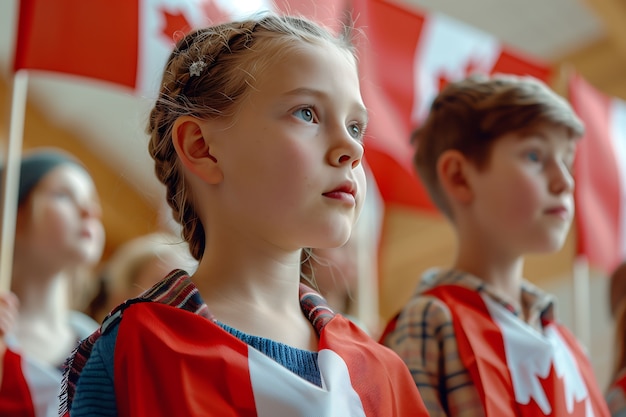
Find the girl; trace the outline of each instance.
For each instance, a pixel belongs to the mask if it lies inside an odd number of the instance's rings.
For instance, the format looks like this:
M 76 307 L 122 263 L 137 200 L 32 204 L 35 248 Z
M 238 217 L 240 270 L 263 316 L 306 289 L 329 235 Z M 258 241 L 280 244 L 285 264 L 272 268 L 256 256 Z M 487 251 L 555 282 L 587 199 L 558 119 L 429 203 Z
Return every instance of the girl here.
M 148 130 L 157 176 L 167 187 L 168 200 L 199 265 L 192 279 L 183 271 L 175 271 L 151 289 L 114 310 L 96 333 L 71 356 L 63 393 L 66 404 L 62 411 L 74 416 L 386 416 L 426 415 L 416 387 L 405 367 L 393 353 L 373 341 L 349 321 L 331 311 L 318 294 L 300 282 L 300 256 L 303 247 L 336 247 L 346 242 L 363 203 L 364 180 L 362 140 L 367 117 L 360 93 L 356 62 L 349 45 L 313 23 L 303 19 L 270 15 L 256 19 L 225 24 L 193 32 L 178 42 L 167 63 L 159 97 L 151 113 Z
M 103 250 L 104 234 L 100 218 L 100 208 L 93 181 L 82 165 L 70 155 L 55 150 L 41 149 L 25 155 L 21 163 L 11 293 L 0 296 L 0 309 L 1 335 L 5 336 L 2 363 L 2 383 L 0 387 L 0 416 L 29 416 L 38 417 L 58 415 L 59 402 L 58 398 L 63 362 L 79 341 L 86 337 L 97 328 L 97 323 L 80 313 L 69 310 L 70 271 L 79 266 L 98 261 Z

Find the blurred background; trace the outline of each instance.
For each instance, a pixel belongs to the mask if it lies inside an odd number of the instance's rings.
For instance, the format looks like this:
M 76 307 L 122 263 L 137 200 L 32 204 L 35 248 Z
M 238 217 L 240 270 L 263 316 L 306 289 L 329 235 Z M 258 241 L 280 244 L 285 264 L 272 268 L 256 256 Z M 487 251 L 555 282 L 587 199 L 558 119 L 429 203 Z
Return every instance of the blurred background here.
M 144 130 L 153 98 L 110 83 L 55 73 L 33 72 L 29 77 L 28 96 L 23 147 L 56 146 L 69 150 L 87 164 L 95 180 L 102 201 L 107 240 L 103 262 L 121 245 L 134 237 L 159 230 L 176 230 L 165 202 L 163 189 L 154 176 L 152 162 L 147 153 L 147 137 Z M 434 0 L 396 0 L 401 7 L 421 13 L 441 13 L 486 33 L 523 54 L 539 61 L 552 70 L 551 85 L 557 92 L 564 93 L 565 87 L 561 75 L 565 68 L 572 68 L 603 93 L 626 100 L 626 4 L 619 0 L 470 0 L 456 1 Z M 373 307 L 384 322 L 408 299 L 422 272 L 427 268 L 448 263 L 454 250 L 453 234 L 441 215 L 408 206 L 388 204 L 380 211 L 377 233 L 375 297 L 379 308 Z M 607 273 L 591 268 L 584 309 L 579 305 L 581 293 L 575 293 L 572 279 L 576 232 L 574 228 L 562 252 L 545 256 L 530 257 L 525 273 L 529 279 L 559 297 L 558 311 L 566 324 L 583 332 L 580 336 L 587 345 L 602 388 L 606 385 L 611 362 L 612 326 L 607 307 Z M 12 71 L 19 0 L 0 0 L 0 139 L 6 145 L 11 102 Z M 226 9 L 239 0 L 220 1 L 210 0 L 214 7 Z M 576 310 L 584 312 L 588 317 L 577 316 Z

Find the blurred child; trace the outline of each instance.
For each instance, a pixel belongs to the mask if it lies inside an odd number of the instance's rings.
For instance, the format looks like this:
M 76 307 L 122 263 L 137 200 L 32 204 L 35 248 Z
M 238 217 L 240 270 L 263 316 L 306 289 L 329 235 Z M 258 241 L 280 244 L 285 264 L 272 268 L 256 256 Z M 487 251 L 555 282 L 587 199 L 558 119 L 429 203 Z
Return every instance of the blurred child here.
M 613 417 L 626 417 L 626 262 L 618 266 L 613 272 L 610 278 L 610 289 L 609 294 L 611 315 L 615 320 L 615 357 L 614 366 L 608 391 L 606 397 L 610 412 Z
M 81 340 L 97 329 L 97 323 L 86 316 L 69 308 L 70 277 L 67 271 L 100 257 L 103 248 L 104 236 L 99 201 L 92 179 L 80 162 L 64 152 L 50 149 L 40 149 L 25 154 L 21 162 L 15 239 L 11 286 L 12 294 L 0 295 L 0 323 L 7 349 L 4 353 L 0 394 L 0 416 L 19 416 L 50 417 L 58 415 L 59 402 L 58 398 L 64 360 Z
M 432 199 L 451 222 L 456 232 L 458 245 L 455 260 L 450 269 L 432 270 L 425 274 L 415 295 L 388 327 L 382 341 L 401 356 L 409 367 L 431 416 L 607 416 L 608 412 L 586 354 L 570 332 L 556 321 L 552 297 L 523 279 L 524 255 L 531 253 L 545 253 L 560 249 L 567 235 L 574 212 L 572 167 L 577 139 L 583 134 L 583 126 L 565 101 L 540 82 L 529 77 L 497 76 L 490 78 L 476 76 L 447 85 L 433 102 L 428 117 L 412 138 L 417 147 L 414 164 Z
M 64 387 L 65 413 L 75 416 L 386 416 L 426 415 L 419 394 L 403 362 L 392 352 L 374 341 L 352 323 L 326 307 L 321 296 L 300 281 L 301 250 L 306 247 L 337 247 L 347 242 L 364 200 L 363 135 L 368 116 L 361 98 L 356 61 L 349 44 L 306 19 L 268 15 L 244 21 L 228 23 L 195 31 L 178 42 L 166 65 L 160 95 L 149 117 L 150 151 L 155 161 L 157 177 L 167 186 L 167 198 L 193 255 L 200 262 L 193 277 L 178 269 L 142 295 L 117 307 L 96 333 L 83 343 L 71 358 Z
M 101 271 L 101 287 L 99 292 L 92 301 L 88 313 L 100 323 L 108 312 L 126 300 L 135 297 L 152 286 L 175 268 L 180 268 L 194 272 L 197 263 L 189 253 L 188 245 L 172 234 L 163 232 L 156 232 L 135 238 L 118 247 L 105 264 Z

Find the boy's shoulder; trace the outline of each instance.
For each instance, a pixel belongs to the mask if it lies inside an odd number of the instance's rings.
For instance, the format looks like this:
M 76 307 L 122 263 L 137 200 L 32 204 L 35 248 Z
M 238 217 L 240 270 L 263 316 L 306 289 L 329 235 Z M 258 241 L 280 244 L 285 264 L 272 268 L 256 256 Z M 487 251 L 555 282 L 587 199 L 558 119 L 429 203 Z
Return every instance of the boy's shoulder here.
M 394 339 L 403 339 L 406 333 L 417 327 L 421 328 L 424 333 L 434 336 L 438 335 L 444 328 L 452 323 L 452 313 L 446 302 L 432 293 L 435 289 L 448 285 L 463 285 L 462 276 L 457 271 L 432 268 L 424 273 L 414 294 L 395 316 L 390 320 L 384 330 L 380 340 L 387 345 L 392 344 Z

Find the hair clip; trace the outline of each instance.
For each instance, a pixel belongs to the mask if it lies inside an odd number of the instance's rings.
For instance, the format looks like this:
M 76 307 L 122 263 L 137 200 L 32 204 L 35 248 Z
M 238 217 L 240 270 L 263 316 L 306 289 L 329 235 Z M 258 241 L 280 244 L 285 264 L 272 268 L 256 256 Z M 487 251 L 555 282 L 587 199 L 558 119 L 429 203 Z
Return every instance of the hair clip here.
M 190 65 L 189 70 L 190 77 L 196 76 L 200 76 L 203 71 L 206 67 L 207 65 L 204 61 L 200 60 L 194 62 Z

